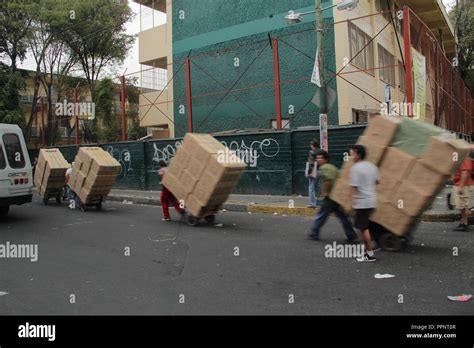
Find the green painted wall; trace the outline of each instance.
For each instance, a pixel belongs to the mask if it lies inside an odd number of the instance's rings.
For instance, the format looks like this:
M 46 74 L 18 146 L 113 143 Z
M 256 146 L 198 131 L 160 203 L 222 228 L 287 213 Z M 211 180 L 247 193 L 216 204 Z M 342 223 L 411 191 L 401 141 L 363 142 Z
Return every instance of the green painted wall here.
M 288 27 L 283 19 L 289 9 L 305 11 L 313 10 L 314 0 L 274 0 L 262 2 L 247 0 L 238 1 L 220 0 L 204 0 L 199 2 L 187 0 L 173 1 L 173 39 L 174 111 L 177 137 L 183 136 L 187 130 L 187 111 L 180 106 L 186 106 L 186 76 L 183 64 L 191 49 L 191 73 L 193 100 L 193 126 L 195 132 L 218 132 L 224 130 L 244 128 L 257 128 L 270 129 L 272 119 L 276 119 L 275 110 L 273 53 L 268 36 L 279 38 L 279 57 L 281 86 L 282 118 L 290 118 L 292 128 L 303 126 L 317 126 L 319 122 L 319 109 L 310 102 L 317 88 L 308 80 L 312 72 L 316 47 L 316 39 L 314 15 L 307 15 L 303 23 Z M 326 64 L 331 71 L 335 71 L 334 36 L 332 10 L 326 10 L 324 14 L 324 23 L 329 25 L 325 32 L 324 49 Z M 329 124 L 338 124 L 337 100 L 329 115 Z M 185 10 L 185 19 L 179 19 L 180 10 Z M 336 90 L 336 79 L 329 84 L 332 89 Z M 225 88 L 238 90 L 226 95 Z M 239 58 L 239 67 L 234 66 L 235 58 Z M 323 6 L 329 5 L 331 1 L 324 1 Z M 290 114 L 290 105 L 296 113 Z M 260 88 L 245 89 L 256 86 Z M 243 105 L 242 100 L 249 105 Z M 244 76 L 236 83 L 241 75 Z
M 310 141 L 315 138 L 319 140 L 319 132 L 318 127 L 306 130 L 278 131 L 222 136 L 215 137 L 232 150 L 250 150 L 255 157 L 249 161 L 247 170 L 240 181 L 234 192 L 248 194 L 307 194 L 307 182 L 304 176 L 304 170 L 309 148 Z M 160 190 L 160 185 L 157 173 L 159 160 L 169 161 L 174 156 L 182 139 L 172 139 L 143 142 L 132 142 L 105 144 L 99 145 L 110 153 L 120 162 L 122 169 L 114 187 L 123 189 L 150 190 Z M 362 133 L 365 127 L 360 125 L 329 128 L 329 151 L 331 158 L 331 162 L 339 167 L 342 163 L 343 155 Z M 62 146 L 60 150 L 69 162 L 73 161 L 78 149 L 76 146 Z M 31 150 L 30 155 L 34 156 L 35 150 Z
M 122 188 L 137 189 L 141 190 L 145 189 L 146 180 L 145 163 L 145 154 L 143 142 L 126 142 L 124 143 L 114 143 L 102 145 L 100 146 L 112 155 L 121 165 L 121 170 L 117 179 L 116 188 Z

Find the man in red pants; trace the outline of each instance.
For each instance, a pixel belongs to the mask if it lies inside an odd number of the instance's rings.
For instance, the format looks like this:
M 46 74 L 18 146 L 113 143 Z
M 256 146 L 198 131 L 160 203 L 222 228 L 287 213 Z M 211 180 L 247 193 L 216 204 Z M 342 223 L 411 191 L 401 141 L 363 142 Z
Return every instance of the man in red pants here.
M 172 203 L 176 211 L 181 215 L 183 215 L 185 211 L 184 209 L 180 207 L 180 203 L 178 201 L 170 191 L 162 184 L 162 189 L 160 197 L 161 204 L 163 212 L 164 218 L 163 216 L 162 221 L 171 221 L 169 210 L 169 203 Z M 166 173 L 167 169 L 167 164 L 163 161 L 159 161 L 159 167 L 158 173 L 162 181 L 163 177 Z

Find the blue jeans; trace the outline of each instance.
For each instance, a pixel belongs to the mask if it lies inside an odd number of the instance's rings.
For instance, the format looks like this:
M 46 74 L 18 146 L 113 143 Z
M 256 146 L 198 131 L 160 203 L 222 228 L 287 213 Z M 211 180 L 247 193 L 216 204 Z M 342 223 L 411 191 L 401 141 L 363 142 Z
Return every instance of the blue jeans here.
M 311 177 L 308 177 L 308 193 L 309 205 L 314 206 L 318 205 L 317 204 L 316 191 L 316 179 Z
M 328 198 L 324 198 L 321 208 L 317 214 L 315 219 L 312 223 L 310 229 L 310 234 L 312 237 L 319 238 L 320 231 L 323 226 L 326 222 L 331 213 L 334 213 L 341 222 L 343 226 L 344 232 L 348 240 L 354 240 L 358 238 L 353 228 L 351 223 L 348 218 L 345 214 L 340 206 L 335 202 Z
M 308 204 L 315 207 L 321 207 L 322 205 L 322 201 L 319 197 L 321 192 L 321 190 L 322 181 L 319 175 L 317 178 L 308 177 L 308 198 L 309 200 Z

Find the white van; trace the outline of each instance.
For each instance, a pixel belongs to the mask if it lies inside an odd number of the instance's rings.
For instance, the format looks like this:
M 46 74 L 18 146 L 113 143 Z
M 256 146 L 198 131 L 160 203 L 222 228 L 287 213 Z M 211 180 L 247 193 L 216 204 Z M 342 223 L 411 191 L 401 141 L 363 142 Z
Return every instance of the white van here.
M 10 205 L 21 205 L 32 201 L 32 189 L 33 185 L 32 168 L 22 131 L 17 125 L 3 124 L 0 123 L 0 216 L 8 214 Z

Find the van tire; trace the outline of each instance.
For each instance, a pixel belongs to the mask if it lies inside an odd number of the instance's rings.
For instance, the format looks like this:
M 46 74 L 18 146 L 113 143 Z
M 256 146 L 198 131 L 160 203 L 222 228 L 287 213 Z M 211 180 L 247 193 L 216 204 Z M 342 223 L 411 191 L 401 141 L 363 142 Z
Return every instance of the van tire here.
M 10 207 L 8 206 L 4 206 L 6 207 L 0 207 L 0 216 L 4 216 L 8 215 L 9 209 Z

